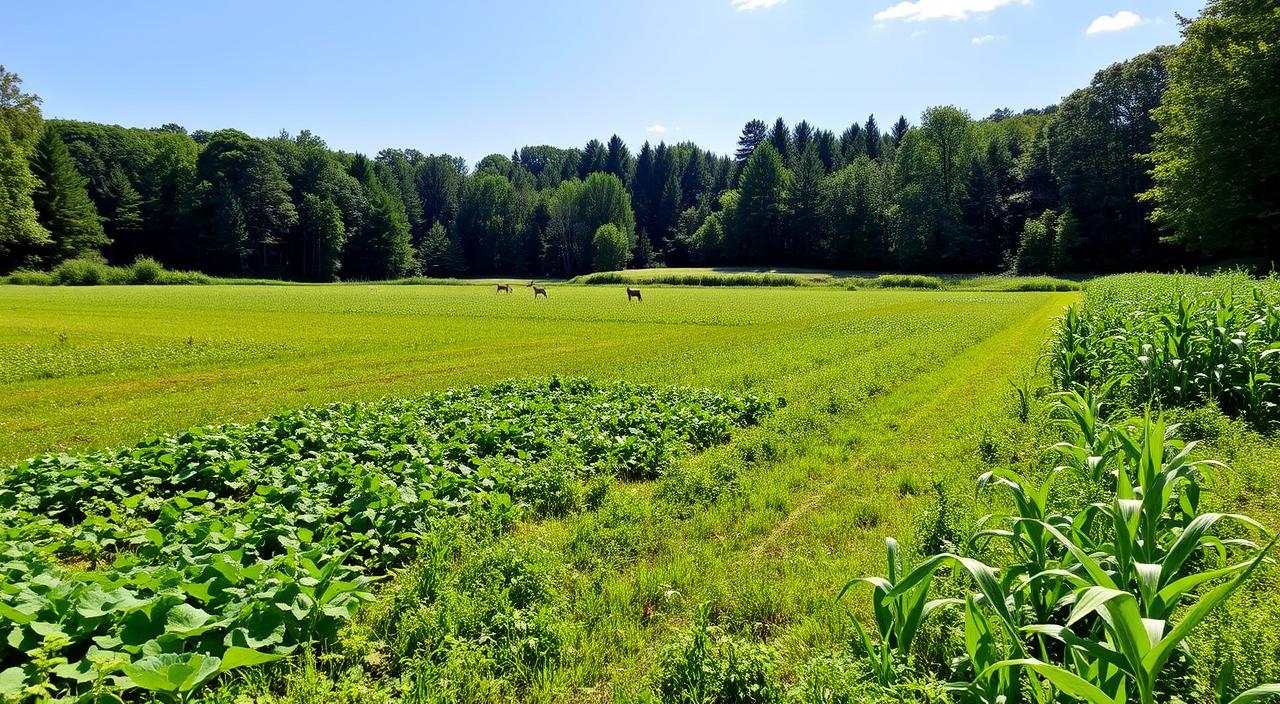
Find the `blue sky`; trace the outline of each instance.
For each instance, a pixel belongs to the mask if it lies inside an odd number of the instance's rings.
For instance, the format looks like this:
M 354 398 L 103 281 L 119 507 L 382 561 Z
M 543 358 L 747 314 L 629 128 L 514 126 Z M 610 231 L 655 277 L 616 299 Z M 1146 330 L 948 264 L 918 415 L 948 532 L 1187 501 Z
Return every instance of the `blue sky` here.
M 336 148 L 372 153 L 388 145 L 462 155 L 470 160 L 530 143 L 575 146 L 617 132 L 636 150 L 644 140 L 691 141 L 718 151 L 730 151 L 743 123 L 751 118 L 803 120 L 838 131 L 874 112 L 883 126 L 905 113 L 913 123 L 929 105 L 954 104 L 981 118 L 1002 105 L 1016 109 L 1054 103 L 1107 65 L 1179 38 L 1174 13 L 1195 16 L 1203 0 L 610 0 L 330 1 L 116 2 L 52 1 L 11 6 L 0 61 L 44 99 L 44 115 L 139 126 L 176 122 L 192 130 L 234 127 L 259 136 L 310 129 Z

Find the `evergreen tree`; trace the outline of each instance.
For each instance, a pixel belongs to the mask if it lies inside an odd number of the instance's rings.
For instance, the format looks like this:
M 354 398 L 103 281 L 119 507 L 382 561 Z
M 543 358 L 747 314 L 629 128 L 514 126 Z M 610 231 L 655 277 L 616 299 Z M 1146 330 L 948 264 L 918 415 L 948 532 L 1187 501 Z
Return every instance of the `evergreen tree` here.
M 636 221 L 642 232 L 652 229 L 660 195 L 661 182 L 655 183 L 656 175 L 655 151 L 647 140 L 643 146 L 637 160 L 631 187 L 631 195 Z
M 768 128 L 764 121 L 754 118 L 745 125 L 739 138 L 735 158 L 738 165 L 742 165 L 746 163 L 758 146 L 768 138 Z
M 88 182 L 77 170 L 74 162 L 64 142 L 55 130 L 46 129 L 37 142 L 31 160 L 31 171 L 39 183 L 31 196 L 41 223 L 50 234 L 52 246 L 49 256 L 50 263 L 92 252 L 97 252 L 110 243 L 105 234 L 97 210 L 86 189 Z
M 798 160 L 788 197 L 788 226 L 786 230 L 784 261 L 796 265 L 804 265 L 812 263 L 822 235 L 821 207 L 822 189 L 825 172 L 814 145 L 810 145 Z
M 611 138 L 608 144 L 604 172 L 614 174 L 625 184 L 629 183 L 634 165 L 634 160 L 629 150 L 621 138 L 615 134 Z
M 780 116 L 775 122 L 769 133 L 768 140 L 783 160 L 784 165 L 790 165 L 794 157 L 793 145 L 790 131 L 783 119 Z
M 844 163 L 851 164 L 859 157 L 867 154 L 866 144 L 861 125 L 854 123 L 841 134 L 839 144 Z
M 842 155 L 840 147 L 833 132 L 826 130 L 820 130 L 816 137 L 816 145 L 817 153 L 826 173 L 830 174 L 840 169 L 842 165 Z
M 713 184 L 713 177 L 708 166 L 705 152 L 695 146 L 690 149 L 687 159 L 683 162 L 683 171 L 680 177 L 680 186 L 682 197 L 682 207 L 686 209 L 697 206 L 708 198 Z
M 896 148 L 900 144 L 906 133 L 911 128 L 905 116 L 900 116 L 891 129 L 891 137 Z
M 604 145 L 599 140 L 593 139 L 583 148 L 579 169 L 579 177 L 584 180 L 592 173 L 607 171 L 608 163 L 608 153 Z
M 447 260 L 450 243 L 450 239 L 444 226 L 438 221 L 433 223 L 418 249 L 418 256 L 424 273 L 430 276 L 441 277 L 454 273 L 447 268 Z
M 747 162 L 741 175 L 741 192 L 734 217 L 725 223 L 730 233 L 731 247 L 735 248 L 739 263 L 752 264 L 766 264 L 777 261 L 782 248 L 782 235 L 786 222 L 787 209 L 786 205 L 790 176 L 780 155 L 770 142 L 761 145 Z
M 110 239 L 113 257 L 122 262 L 130 262 L 139 256 L 154 253 L 148 251 L 141 239 L 144 223 L 141 210 L 142 198 L 121 168 L 113 168 L 104 188 L 105 204 L 104 210 L 106 236 Z
M 876 121 L 874 114 L 871 114 L 868 118 L 862 130 L 865 140 L 867 156 L 873 159 L 877 159 L 880 155 L 880 148 L 881 134 Z
M 815 129 L 806 121 L 803 120 L 797 124 L 792 132 L 791 147 L 792 145 L 792 155 L 795 161 L 788 164 L 789 168 L 794 168 L 815 140 Z
M 448 243 L 444 255 L 442 267 L 445 273 L 451 276 L 459 276 L 467 272 L 466 260 L 459 235 L 456 231 L 450 231 L 448 235 Z

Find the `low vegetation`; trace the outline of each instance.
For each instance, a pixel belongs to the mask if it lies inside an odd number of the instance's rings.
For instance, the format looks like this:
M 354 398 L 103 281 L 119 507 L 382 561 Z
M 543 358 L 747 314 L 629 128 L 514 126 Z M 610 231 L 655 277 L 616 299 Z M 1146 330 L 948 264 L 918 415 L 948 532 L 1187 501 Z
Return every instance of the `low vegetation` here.
M 409 561 L 442 518 L 466 516 L 484 526 L 503 526 L 521 515 L 563 515 L 583 508 L 583 484 L 597 475 L 627 479 L 651 478 L 680 456 L 727 441 L 733 428 L 756 423 L 771 411 L 772 402 L 698 391 L 556 379 L 510 383 L 409 399 L 304 409 L 249 425 L 194 428 L 178 435 L 150 438 L 130 448 L 79 456 L 43 455 L 0 471 L 0 550 L 5 578 L 0 607 L 11 633 L 0 655 L 0 696 L 88 695 L 139 688 L 184 699 L 220 671 L 277 660 L 305 643 L 333 644 L 360 604 L 372 600 L 372 579 Z M 458 593 L 475 600 L 493 571 L 526 564 L 528 556 L 493 554 L 499 564 L 479 565 Z M 474 617 L 476 629 L 503 628 L 493 613 Z
M 209 284 L 213 282 L 213 278 L 198 272 L 172 271 L 166 269 L 157 261 L 149 257 L 140 257 L 131 265 L 124 267 L 108 265 L 101 257 L 85 256 L 62 261 L 50 271 L 17 271 L 3 278 L 3 282 L 13 285 L 38 285 L 42 286 L 59 285 L 78 286 L 113 285 Z
M 154 574 L 157 560 L 207 560 L 210 546 L 248 525 L 243 559 L 266 561 L 279 579 L 307 588 L 326 576 L 288 562 L 280 538 L 346 557 L 334 568 L 335 580 L 357 584 L 308 630 L 288 619 L 281 640 L 260 647 L 242 637 L 275 638 L 231 619 L 229 602 L 179 598 L 208 615 L 203 635 L 155 635 L 166 661 L 128 665 L 163 698 L 269 702 L 892 702 L 1083 701 L 1225 703 L 1280 677 L 1277 570 L 1265 554 L 1280 513 L 1274 482 L 1280 451 L 1265 429 L 1200 398 L 1152 404 L 1118 381 L 1057 393 L 1051 371 L 1058 317 L 1073 303 L 1085 309 L 1127 291 L 1153 293 L 1142 309 L 1168 313 L 1179 292 L 1247 301 L 1271 283 L 1232 277 L 1110 277 L 1090 284 L 1082 304 L 1077 293 L 878 289 L 846 291 L 840 286 L 656 289 L 636 306 L 610 287 L 554 287 L 547 302 L 473 286 L 180 287 L 0 291 L 17 315 L 0 355 L 62 350 L 8 385 L 11 414 L 3 452 L 21 458 L 42 447 L 107 445 L 203 413 L 239 419 L 260 409 L 419 388 L 459 388 L 485 376 L 563 373 L 640 380 L 663 387 L 562 380 L 559 392 L 545 378 L 429 395 L 428 407 L 473 409 L 427 425 L 450 429 L 440 459 L 463 446 L 482 468 L 445 486 L 433 471 L 431 499 L 412 481 L 415 460 L 399 449 L 420 401 L 380 401 L 289 412 L 223 434 L 258 448 L 279 446 L 270 475 L 250 483 L 275 488 L 243 499 L 231 491 L 149 484 L 155 501 L 85 500 L 86 518 L 70 520 L 37 504 L 23 521 L 33 548 L 11 556 L 15 584 L 75 583 L 75 574 Z M 54 673 L 23 683 L 96 692 L 138 683 L 126 669 L 98 678 L 99 650 L 151 656 L 92 640 L 58 651 L 33 642 L 21 661 Z M 338 443 L 324 462 L 298 461 L 280 438 L 312 438 L 315 414 L 358 408 L 371 413 L 337 425 L 364 441 Z M 111 485 L 80 462 L 126 452 L 42 455 L 41 478 L 56 458 L 60 485 Z M 563 416 L 541 412 L 538 400 L 602 394 L 628 388 L 639 408 L 593 402 Z M 155 355 L 138 364 L 125 352 L 93 366 L 58 366 L 126 342 Z M 377 488 L 355 492 L 316 471 L 353 466 Z M 724 419 L 706 427 L 698 414 L 648 421 L 650 409 L 686 409 L 685 400 Z M 715 439 L 668 455 L 671 435 L 702 427 Z M 1130 640 L 1134 609 L 1143 625 L 1165 622 L 1155 640 Z M 217 350 L 269 341 L 280 346 L 225 358 Z M 183 677 L 166 685 L 147 677 L 153 665 Z M 529 451 L 482 452 L 494 437 Z M 231 519 L 208 533 L 210 503 Z M 1141 517 L 1132 534 L 1115 521 L 1128 510 Z M 572 448 L 613 447 L 595 462 Z M 74 395 L 101 399 L 92 409 L 61 401 Z M 155 507 L 190 501 L 176 520 Z M 188 335 L 209 351 L 178 355 Z M 255 523 L 236 507 L 271 507 Z M 377 496 L 358 516 L 350 501 Z M 724 389 L 685 396 L 690 386 Z M 128 452 L 165 453 L 144 443 Z M 138 319 L 107 313 L 137 308 Z

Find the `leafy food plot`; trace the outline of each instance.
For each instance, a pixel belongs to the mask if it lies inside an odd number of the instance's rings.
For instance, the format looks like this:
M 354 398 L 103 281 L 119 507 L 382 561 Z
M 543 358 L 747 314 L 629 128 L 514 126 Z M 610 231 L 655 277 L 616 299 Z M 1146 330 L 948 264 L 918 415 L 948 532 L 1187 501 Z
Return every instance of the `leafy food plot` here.
M 332 641 L 370 595 L 372 579 L 414 556 L 417 539 L 442 518 L 478 512 L 505 522 L 545 506 L 564 483 L 604 473 L 632 479 L 654 478 L 678 456 L 725 442 L 733 428 L 757 423 L 774 408 L 772 401 L 700 390 L 555 379 L 507 382 L 407 399 L 329 405 L 281 414 L 253 424 L 195 428 L 176 435 L 150 438 L 130 448 L 75 456 L 48 454 L 0 470 L 4 488 L 0 490 L 0 625 L 8 634 L 0 648 L 0 696 L 78 695 L 139 688 L 182 701 L 221 672 L 271 662 L 312 641 Z

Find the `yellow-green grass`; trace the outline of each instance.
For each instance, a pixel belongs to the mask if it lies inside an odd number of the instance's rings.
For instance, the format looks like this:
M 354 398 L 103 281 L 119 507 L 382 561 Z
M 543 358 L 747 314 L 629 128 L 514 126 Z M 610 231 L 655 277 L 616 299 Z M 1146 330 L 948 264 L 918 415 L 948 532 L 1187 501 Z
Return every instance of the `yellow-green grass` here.
M 203 286 L 189 287 L 0 288 L 0 391 L 0 459 L 14 460 L 37 452 L 129 443 L 153 432 L 177 430 L 198 423 L 248 420 L 310 403 L 408 394 L 513 376 L 559 373 L 799 393 L 797 373 L 840 369 L 854 357 L 872 360 L 887 345 L 918 361 L 885 363 L 885 371 L 939 362 L 954 339 L 978 339 L 1050 299 L 1054 312 L 1072 298 L 1029 294 L 962 294 L 896 291 L 663 289 L 628 305 L 624 291 L 607 288 L 552 287 L 549 300 L 536 300 L 524 289 L 508 295 L 477 287 L 348 285 L 304 287 Z M 836 388 L 864 380 L 840 378 Z
M 613 690 L 643 688 L 653 674 L 656 652 L 699 602 L 712 600 L 726 625 L 765 637 L 798 659 L 843 639 L 845 625 L 832 599 L 846 578 L 880 570 L 882 538 L 894 534 L 909 542 L 933 480 L 963 484 L 982 470 L 976 443 L 993 428 L 1016 433 L 1008 382 L 1032 373 L 1052 318 L 1078 297 L 1072 293 L 991 293 L 902 290 L 663 288 L 648 292 L 644 303 L 628 303 L 624 291 L 610 287 L 552 287 L 549 300 L 535 300 L 523 288 L 508 296 L 474 286 L 0 288 L 0 310 L 10 323 L 0 330 L 0 362 L 16 368 L 18 359 L 37 357 L 36 372 L 0 387 L 0 457 L 11 460 L 45 450 L 120 444 L 198 423 L 249 419 L 309 403 L 408 394 L 508 377 L 557 373 L 750 390 L 784 396 L 790 404 L 762 427 L 741 434 L 732 445 L 686 462 L 689 471 L 756 455 L 739 476 L 740 490 L 676 519 L 654 497 L 653 483 L 624 486 L 647 508 L 636 559 L 564 571 L 565 588 L 571 594 L 575 654 L 527 696 L 536 700 L 605 700 Z M 590 549 L 598 526 L 586 515 L 522 526 L 516 538 L 563 555 Z
M 551 287 L 549 300 L 534 301 L 526 288 L 504 296 L 486 287 L 345 285 L 273 287 L 215 286 L 194 287 L 0 288 L 0 459 L 12 460 L 45 450 L 114 445 L 197 423 L 248 420 L 309 403 L 409 394 L 514 376 L 568 374 L 757 391 L 785 396 L 789 405 L 760 427 L 740 433 L 730 445 L 681 463 L 692 476 L 724 464 L 738 466 L 737 488 L 710 504 L 676 512 L 656 495 L 678 483 L 635 483 L 620 488 L 642 508 L 632 558 L 579 565 L 575 559 L 591 555 L 605 530 L 593 513 L 521 525 L 512 539 L 559 557 L 561 587 L 569 597 L 573 653 L 518 697 L 530 701 L 609 701 L 616 693 L 644 689 L 653 681 L 658 653 L 702 602 L 712 602 L 718 624 L 765 639 L 784 653 L 783 679 L 793 680 L 797 663 L 847 642 L 849 625 L 833 598 L 848 578 L 882 571 L 884 536 L 897 536 L 911 552 L 936 480 L 945 486 L 961 520 L 973 520 L 972 479 L 992 465 L 1044 466 L 1041 448 L 1053 439 L 1040 410 L 1029 425 L 1017 419 L 1010 381 L 1038 383 L 1037 362 L 1052 320 L 1078 293 L 1008 293 L 818 287 L 741 289 L 682 287 L 646 289 L 645 303 L 629 303 L 620 287 Z M 1231 437 L 1218 448 L 1234 465 L 1216 499 L 1224 510 L 1246 509 L 1271 524 L 1280 511 L 1273 472 L 1279 453 L 1269 443 Z M 1242 638 L 1257 636 L 1246 619 L 1224 625 Z M 867 617 L 867 594 L 858 594 L 849 606 Z M 374 678 L 367 682 L 369 702 L 386 688 Z M 1273 667 L 1280 659 L 1262 653 L 1258 667 Z

